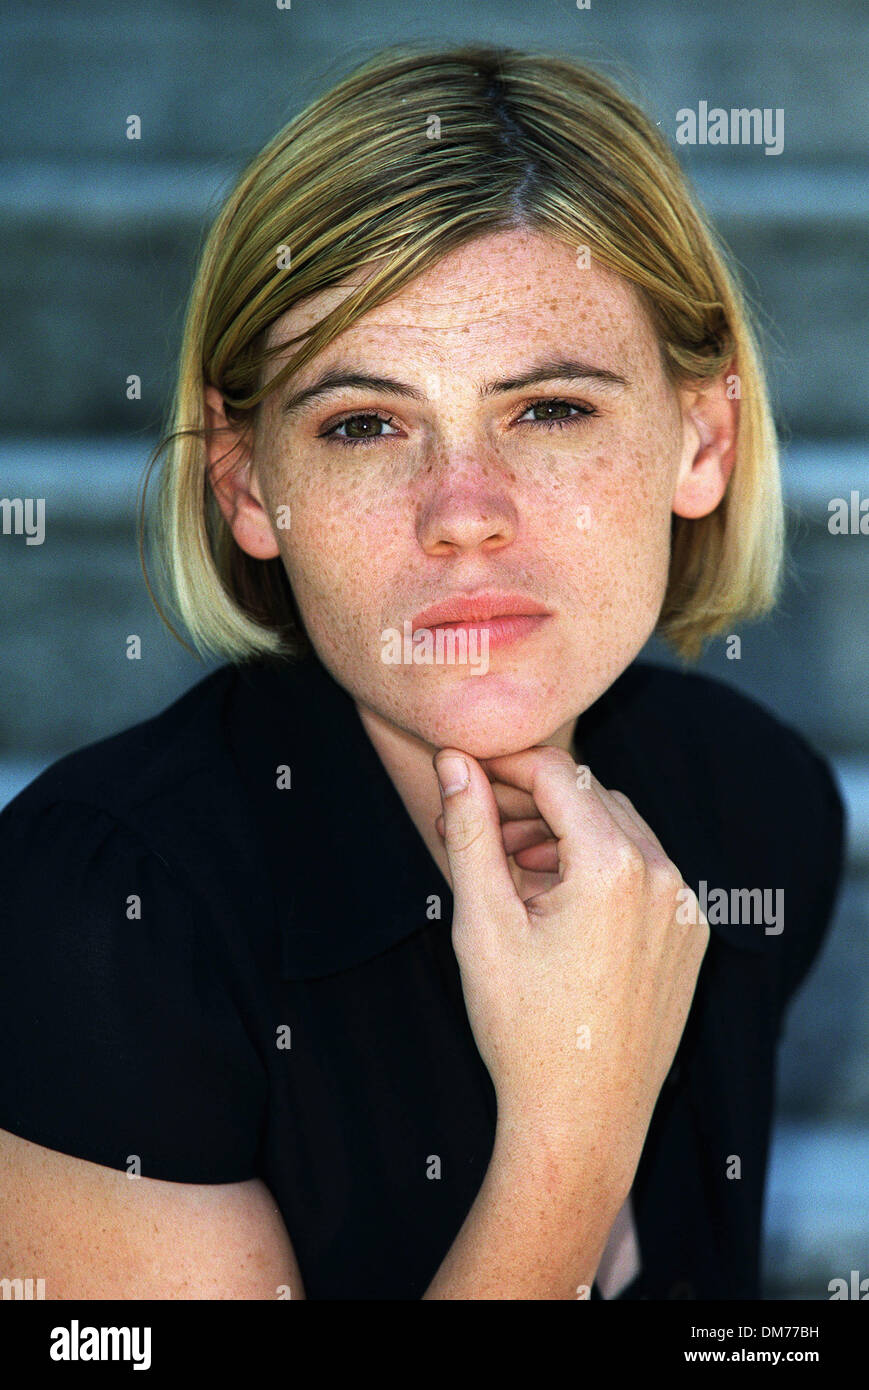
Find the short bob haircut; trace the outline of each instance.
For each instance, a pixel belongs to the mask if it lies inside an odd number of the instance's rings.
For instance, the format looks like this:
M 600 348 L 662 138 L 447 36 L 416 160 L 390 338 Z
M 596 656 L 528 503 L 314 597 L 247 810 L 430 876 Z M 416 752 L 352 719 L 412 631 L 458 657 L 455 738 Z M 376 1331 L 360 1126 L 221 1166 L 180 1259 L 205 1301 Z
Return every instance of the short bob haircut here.
M 633 284 L 652 317 L 667 378 L 676 387 L 726 374 L 727 388 L 740 403 L 735 466 L 724 497 L 711 515 L 695 519 L 672 517 L 669 579 L 656 630 L 683 660 L 695 661 L 710 636 L 768 611 L 777 600 L 783 568 L 784 526 L 778 445 L 755 326 L 738 277 L 668 144 L 654 123 L 606 76 L 565 56 L 474 44 L 443 49 L 400 44 L 376 53 L 289 122 L 250 163 L 220 211 L 205 242 L 187 310 L 171 422 L 147 470 L 141 508 L 140 553 L 144 564 L 145 491 L 152 467 L 163 456 L 153 535 L 160 590 L 201 653 L 233 661 L 296 656 L 310 647 L 281 558 L 256 560 L 239 549 L 216 503 L 206 474 L 205 386 L 220 389 L 233 427 L 252 427 L 259 403 L 353 322 L 452 250 L 483 234 L 520 227 L 550 234 L 622 275 Z M 262 372 L 272 356 L 303 339 L 303 334 L 265 350 L 267 330 L 297 302 L 347 278 L 369 262 L 378 262 L 375 274 L 318 323 L 307 342 L 265 387 Z

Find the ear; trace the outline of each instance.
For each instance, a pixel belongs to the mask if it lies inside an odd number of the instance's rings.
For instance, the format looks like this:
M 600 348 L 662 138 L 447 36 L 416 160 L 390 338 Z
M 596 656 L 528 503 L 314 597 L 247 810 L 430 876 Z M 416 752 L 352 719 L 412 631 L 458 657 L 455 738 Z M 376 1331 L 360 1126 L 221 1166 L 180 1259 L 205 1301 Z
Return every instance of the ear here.
M 279 555 L 279 548 L 254 470 L 249 444 L 241 430 L 227 419 L 223 397 L 217 388 L 209 385 L 205 391 L 205 411 L 208 430 L 206 449 L 208 479 L 220 508 L 240 548 L 255 559 L 270 559 Z
M 734 466 L 739 415 L 739 400 L 733 397 L 733 382 L 739 380 L 729 366 L 720 376 L 702 386 L 680 391 L 683 425 L 683 452 L 672 503 L 672 510 L 676 515 L 688 518 L 702 517 L 712 512 L 723 497 Z

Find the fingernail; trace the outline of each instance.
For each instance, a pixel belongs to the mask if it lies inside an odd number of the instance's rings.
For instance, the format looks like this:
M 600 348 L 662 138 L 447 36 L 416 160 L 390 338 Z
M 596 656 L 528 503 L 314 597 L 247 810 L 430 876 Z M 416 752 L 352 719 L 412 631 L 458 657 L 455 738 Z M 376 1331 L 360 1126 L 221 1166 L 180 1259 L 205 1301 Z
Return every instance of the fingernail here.
M 436 770 L 442 792 L 446 798 L 466 788 L 469 784 L 469 772 L 467 764 L 464 759 L 455 755 L 450 755 L 439 759 L 436 765 Z

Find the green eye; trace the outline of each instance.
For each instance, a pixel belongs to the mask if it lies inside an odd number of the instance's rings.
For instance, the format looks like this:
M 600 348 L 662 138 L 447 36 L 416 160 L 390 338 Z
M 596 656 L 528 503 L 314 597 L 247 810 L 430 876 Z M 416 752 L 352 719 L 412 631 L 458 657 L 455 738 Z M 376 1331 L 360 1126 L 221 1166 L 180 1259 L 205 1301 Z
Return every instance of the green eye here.
M 395 427 L 394 418 L 378 412 L 365 411 L 348 414 L 318 437 L 335 441 L 346 448 L 369 445 L 389 436 L 378 430 L 357 435 L 337 433 L 341 429 L 358 427 L 363 424 L 370 426 L 385 425 Z M 575 414 L 548 415 L 548 418 L 525 420 L 520 416 L 514 423 L 541 425 L 547 428 L 571 426 L 598 414 L 597 410 L 585 403 L 557 399 L 543 398 L 525 407 L 523 415 L 536 410 L 571 412 Z
M 532 423 L 543 424 L 547 426 L 570 424 L 576 420 L 586 418 L 597 413 L 593 407 L 578 403 L 574 403 L 559 399 L 544 398 L 526 407 L 526 411 L 535 411 L 540 409 L 553 410 L 578 411 L 577 415 L 571 416 L 564 414 L 531 421 L 519 421 L 523 423 Z
M 381 415 L 375 412 L 357 412 L 340 420 L 320 437 L 325 438 L 333 438 L 343 445 L 355 446 L 361 444 L 372 443 L 381 438 L 386 437 L 381 433 L 371 433 L 358 436 L 348 436 L 340 435 L 336 432 L 341 428 L 363 422 L 392 425 L 394 423 L 391 417 Z

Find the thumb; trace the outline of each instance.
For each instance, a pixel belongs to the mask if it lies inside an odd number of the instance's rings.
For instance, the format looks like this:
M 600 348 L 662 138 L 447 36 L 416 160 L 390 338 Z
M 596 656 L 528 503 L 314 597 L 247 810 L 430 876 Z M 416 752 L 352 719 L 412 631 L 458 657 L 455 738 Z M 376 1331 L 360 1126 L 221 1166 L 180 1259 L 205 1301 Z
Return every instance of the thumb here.
M 511 876 L 503 845 L 499 812 L 488 777 L 478 763 L 470 756 L 452 749 L 443 749 L 435 756 L 434 763 L 440 787 L 444 821 L 444 840 L 451 875 L 456 919 L 468 922 L 481 916 L 490 921 L 506 909 L 521 903 Z

